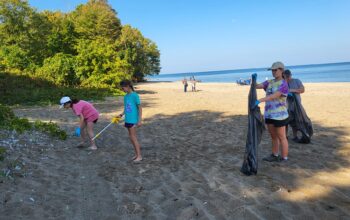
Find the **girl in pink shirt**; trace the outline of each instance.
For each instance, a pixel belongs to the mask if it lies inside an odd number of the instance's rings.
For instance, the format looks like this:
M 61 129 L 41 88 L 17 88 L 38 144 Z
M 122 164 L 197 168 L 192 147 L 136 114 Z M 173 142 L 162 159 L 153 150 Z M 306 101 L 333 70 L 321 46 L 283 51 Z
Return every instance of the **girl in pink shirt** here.
M 94 123 L 96 123 L 99 117 L 99 112 L 94 108 L 92 104 L 83 100 L 79 100 L 75 99 L 72 100 L 68 97 L 62 97 L 60 101 L 61 105 L 61 107 L 68 108 L 72 108 L 73 111 L 75 115 L 77 115 L 80 119 L 79 125 L 81 132 L 82 142 L 77 146 L 81 147 L 83 146 L 86 140 L 86 132 L 88 135 L 89 140 L 90 138 L 90 145 L 89 149 L 92 150 L 96 150 L 97 148 L 96 144 L 95 143 L 92 139 L 94 136 L 93 127 Z

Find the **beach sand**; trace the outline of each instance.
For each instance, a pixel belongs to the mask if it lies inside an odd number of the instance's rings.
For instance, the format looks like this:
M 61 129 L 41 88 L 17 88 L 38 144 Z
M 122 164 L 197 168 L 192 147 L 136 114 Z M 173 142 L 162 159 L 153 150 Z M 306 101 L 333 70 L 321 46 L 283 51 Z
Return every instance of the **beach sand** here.
M 314 126 L 314 134 L 311 144 L 299 144 L 289 141 L 289 160 L 286 164 L 262 162 L 261 158 L 271 153 L 271 141 L 267 131 L 264 132 L 262 141 L 259 147 L 259 170 L 256 176 L 244 176 L 240 172 L 244 154 L 247 131 L 247 103 L 249 87 L 225 83 L 198 83 L 197 87 L 199 91 L 184 93 L 180 82 L 156 82 L 136 85 L 142 101 L 144 121 L 142 127 L 137 130 L 144 158 L 141 163 L 132 163 L 133 149 L 125 129 L 122 124 L 115 125 L 104 132 L 97 140 L 98 150 L 91 152 L 73 147 L 80 139 L 71 136 L 65 141 L 51 141 L 46 145 L 29 144 L 19 154 L 25 163 L 27 175 L 0 183 L 1 196 L 0 201 L 0 219 L 182 219 L 350 219 L 350 83 L 323 83 L 305 84 L 306 91 L 302 96 L 302 102 Z M 56 105 L 51 107 L 30 107 L 14 109 L 17 115 L 34 120 L 38 119 L 56 122 L 71 135 L 78 121 L 70 110 L 59 110 Z M 93 103 L 101 113 L 101 117 L 95 127 L 95 131 L 102 129 L 114 115 L 122 111 L 122 97 Z M 258 97 L 264 97 L 264 92 L 259 90 Z

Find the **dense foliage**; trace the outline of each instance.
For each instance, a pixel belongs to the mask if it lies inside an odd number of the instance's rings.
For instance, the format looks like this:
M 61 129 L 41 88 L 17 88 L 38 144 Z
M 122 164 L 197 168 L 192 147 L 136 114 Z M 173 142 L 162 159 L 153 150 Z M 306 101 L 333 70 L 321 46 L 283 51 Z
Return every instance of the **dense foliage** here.
M 56 124 L 52 122 L 47 123 L 47 122 L 36 121 L 33 123 L 29 122 L 27 119 L 23 118 L 16 117 L 13 112 L 10 108 L 0 104 L 0 128 L 5 129 L 12 130 L 16 130 L 16 131 L 21 133 L 25 131 L 26 130 L 35 129 L 46 133 L 53 137 L 60 138 L 58 139 L 64 140 L 68 137 L 67 136 L 66 132 L 60 129 L 57 124 Z
M 109 95 L 120 95 L 123 93 L 118 89 L 94 88 L 90 88 L 66 86 L 60 86 L 53 83 L 44 79 L 21 74 L 12 73 L 12 74 L 0 72 L 0 103 L 10 105 L 58 105 L 59 100 L 63 96 L 68 96 L 75 98 L 86 100 L 90 100 L 92 99 L 96 100 L 101 99 Z
M 160 70 L 160 53 L 156 44 L 142 35 L 140 31 L 128 25 L 122 26 L 115 10 L 108 4 L 107 0 L 90 0 L 85 4 L 79 5 L 74 11 L 67 13 L 47 11 L 39 12 L 30 6 L 26 0 L 5 0 L 0 2 L 0 72 L 15 73 L 33 78 L 38 78 L 49 82 L 56 86 L 69 86 L 95 88 L 116 88 L 120 81 L 124 79 L 132 79 L 136 81 L 143 81 L 146 75 L 158 74 Z

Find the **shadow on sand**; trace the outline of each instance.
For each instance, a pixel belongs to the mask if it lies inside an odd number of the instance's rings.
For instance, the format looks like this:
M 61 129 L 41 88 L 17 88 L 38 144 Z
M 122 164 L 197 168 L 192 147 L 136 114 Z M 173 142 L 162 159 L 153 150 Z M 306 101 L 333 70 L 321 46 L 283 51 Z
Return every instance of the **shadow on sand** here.
M 206 111 L 195 111 L 173 115 L 158 114 L 144 120 L 144 125 L 137 131 L 143 154 L 144 160 L 137 164 L 130 162 L 133 152 L 127 133 L 122 124 L 110 128 L 96 141 L 100 149 L 93 153 L 70 148 L 77 140 L 73 139 L 62 142 L 52 151 L 48 151 L 48 160 L 42 160 L 43 154 L 38 148 L 38 154 L 31 153 L 30 159 L 35 167 L 30 179 L 19 179 L 15 191 L 11 185 L 6 192 L 15 199 L 25 195 L 27 200 L 21 203 L 13 199 L 1 205 L 0 212 L 9 218 L 46 219 L 38 217 L 41 212 L 48 216 L 66 219 L 84 219 L 84 216 L 93 219 L 350 219 L 350 204 L 349 151 L 346 147 L 346 135 L 340 127 L 325 127 L 319 124 L 314 124 L 315 133 L 311 144 L 305 145 L 290 142 L 289 162 L 285 164 L 261 162 L 261 158 L 270 153 L 271 142 L 267 132 L 264 133 L 259 150 L 259 166 L 258 175 L 246 177 L 239 172 L 243 161 L 247 131 L 247 115 L 225 116 L 222 112 Z M 122 103 L 120 99 L 96 104 L 105 109 L 104 116 L 116 113 L 116 105 L 121 110 Z M 96 130 L 103 128 L 109 121 L 104 117 L 96 125 Z M 58 121 L 64 116 L 54 109 L 52 117 Z M 150 99 L 143 102 L 145 106 L 154 106 L 156 102 Z M 74 123 L 68 124 L 63 128 L 74 131 Z M 29 202 L 30 196 L 35 197 L 37 203 Z

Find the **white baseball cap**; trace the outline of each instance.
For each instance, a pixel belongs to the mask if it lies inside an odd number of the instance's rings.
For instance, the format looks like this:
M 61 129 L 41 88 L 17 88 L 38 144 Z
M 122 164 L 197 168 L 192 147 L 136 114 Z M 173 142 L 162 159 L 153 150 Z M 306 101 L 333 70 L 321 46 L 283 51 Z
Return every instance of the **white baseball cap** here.
M 63 96 L 60 100 L 60 108 L 63 108 L 65 103 L 66 103 L 71 101 L 70 97 L 66 96 L 64 98 Z

